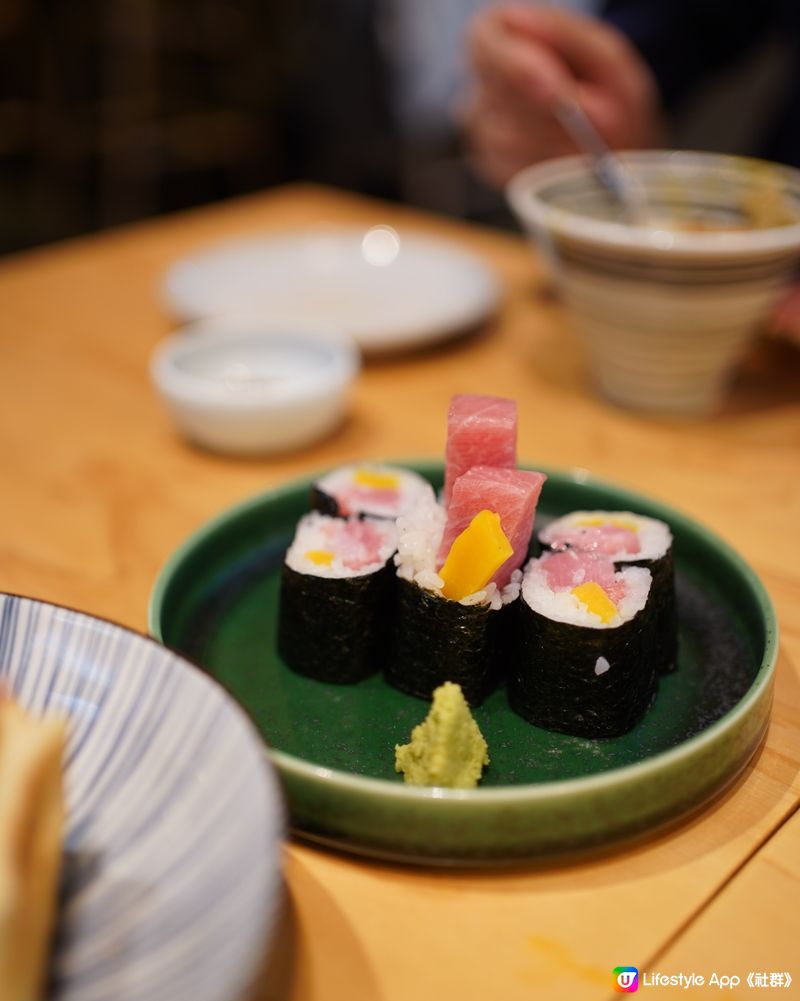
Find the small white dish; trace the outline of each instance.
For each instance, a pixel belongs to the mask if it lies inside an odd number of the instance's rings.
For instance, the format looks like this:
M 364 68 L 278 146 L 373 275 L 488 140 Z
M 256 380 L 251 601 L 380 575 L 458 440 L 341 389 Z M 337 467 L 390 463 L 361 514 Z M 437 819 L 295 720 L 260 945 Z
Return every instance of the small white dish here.
M 180 430 L 192 441 L 211 450 L 242 455 L 267 454 L 305 446 L 331 432 L 344 416 L 348 391 L 360 365 L 358 349 L 349 337 L 319 328 L 270 323 L 253 316 L 226 316 L 191 324 L 159 344 L 151 359 L 151 377 Z
M 235 241 L 207 249 L 177 262 L 168 270 L 162 291 L 168 310 L 185 321 L 240 312 L 256 313 L 276 323 L 287 321 L 313 326 L 330 324 L 352 336 L 366 352 L 376 353 L 417 347 L 445 340 L 485 320 L 496 308 L 501 294 L 495 276 L 481 259 L 449 242 L 395 231 L 387 225 L 368 228 L 342 227 L 294 232 Z

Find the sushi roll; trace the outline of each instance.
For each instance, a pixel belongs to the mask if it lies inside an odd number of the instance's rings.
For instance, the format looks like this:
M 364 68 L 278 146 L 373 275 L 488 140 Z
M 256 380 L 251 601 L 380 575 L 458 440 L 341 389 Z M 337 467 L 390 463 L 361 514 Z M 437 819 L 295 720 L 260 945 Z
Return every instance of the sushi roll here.
M 313 484 L 311 492 L 311 505 L 313 509 L 332 516 L 368 516 L 395 519 L 411 507 L 417 497 L 428 489 L 428 483 L 420 476 L 411 470 L 389 465 L 361 463 L 339 467 L 326 474 Z
M 616 512 L 598 511 L 575 511 L 552 522 L 539 533 L 539 540 L 545 549 L 557 552 L 569 549 L 603 554 L 611 558 L 618 569 L 628 566 L 646 567 L 652 573 L 652 591 L 650 599 L 656 632 L 653 653 L 659 674 L 669 673 L 677 667 L 678 633 L 671 531 L 665 522 L 626 511 Z
M 376 671 L 381 664 L 391 610 L 394 579 L 392 556 L 396 548 L 396 529 L 393 522 L 368 518 L 340 519 L 312 512 L 301 519 L 283 565 L 278 624 L 278 651 L 287 665 L 295 671 L 321 681 L 341 683 L 356 682 Z
M 525 558 L 537 502 L 545 477 L 538 473 L 477 466 L 455 481 L 448 511 L 436 503 L 432 490 L 412 511 L 398 519 L 398 581 L 394 640 L 384 673 L 388 683 L 419 698 L 430 699 L 434 690 L 447 680 L 459 684 L 470 706 L 479 705 L 500 680 L 504 636 L 510 635 L 510 621 L 521 578 L 520 565 Z
M 548 553 L 527 563 L 522 581 L 515 643 L 508 680 L 508 695 L 511 708 L 528 721 L 543 728 L 589 738 L 618 736 L 630 730 L 641 718 L 655 697 L 658 677 L 651 653 L 653 618 L 648 605 L 653 577 L 647 568 L 630 566 L 617 572 L 610 557 L 568 550 L 558 553 Z

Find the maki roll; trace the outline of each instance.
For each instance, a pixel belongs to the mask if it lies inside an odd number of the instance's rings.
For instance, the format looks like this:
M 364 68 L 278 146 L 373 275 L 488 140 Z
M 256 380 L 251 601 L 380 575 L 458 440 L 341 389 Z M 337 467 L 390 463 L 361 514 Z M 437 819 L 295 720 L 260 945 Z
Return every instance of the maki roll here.
M 415 472 L 400 467 L 378 464 L 361 464 L 341 466 L 326 474 L 313 484 L 311 494 L 311 507 L 330 516 L 348 517 L 353 515 L 395 519 L 411 507 L 416 499 L 429 489 L 427 482 Z
M 651 605 L 655 631 L 653 653 L 659 673 L 668 673 L 677 667 L 678 634 L 671 532 L 667 523 L 630 512 L 598 511 L 575 511 L 550 523 L 538 536 L 543 548 L 556 552 L 573 549 L 578 551 L 603 554 L 613 560 L 616 567 L 636 566 L 648 568 L 652 575 Z
M 394 575 L 391 559 L 396 547 L 396 529 L 393 522 L 367 518 L 339 519 L 313 512 L 301 519 L 285 560 L 282 576 L 278 626 L 278 651 L 288 666 L 297 672 L 322 681 L 342 683 L 356 682 L 377 670 L 382 660 L 390 614 Z
M 508 695 L 511 708 L 528 721 L 547 729 L 589 738 L 618 736 L 630 730 L 644 714 L 655 696 L 658 676 L 651 654 L 653 619 L 648 607 L 652 578 L 649 569 L 632 566 L 616 571 L 610 557 L 568 550 L 558 553 L 547 553 L 527 564 L 522 581 L 515 645 L 508 680 Z
M 433 691 L 447 680 L 459 684 L 470 706 L 479 705 L 500 680 L 504 636 L 509 632 L 508 616 L 519 593 L 520 566 L 525 558 L 538 498 L 545 477 L 539 473 L 476 466 L 455 481 L 447 513 L 435 500 L 432 491 L 415 506 L 414 510 L 398 519 L 398 582 L 394 640 L 385 671 L 387 682 L 419 698 L 431 699 Z

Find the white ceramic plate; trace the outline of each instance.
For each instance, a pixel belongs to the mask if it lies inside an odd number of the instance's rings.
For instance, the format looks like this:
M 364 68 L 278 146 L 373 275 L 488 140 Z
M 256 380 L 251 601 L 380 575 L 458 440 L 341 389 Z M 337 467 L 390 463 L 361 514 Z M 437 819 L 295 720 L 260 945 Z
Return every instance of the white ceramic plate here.
M 496 308 L 499 298 L 499 284 L 481 259 L 447 242 L 378 226 L 369 229 L 337 228 L 295 232 L 223 244 L 176 262 L 166 274 L 163 293 L 170 312 L 186 321 L 220 314 L 245 312 L 261 314 L 271 320 L 337 328 L 353 336 L 367 352 L 393 351 L 435 343 L 457 334 L 486 319 Z
M 281 897 L 279 856 L 285 816 L 273 771 L 249 720 L 223 690 L 185 661 L 152 640 L 104 620 L 29 599 L 0 594 L 0 678 L 19 703 L 36 714 L 55 713 L 69 722 L 64 771 L 67 820 L 64 836 L 61 894 L 48 996 L 56 1001 L 236 1001 L 248 987 L 277 916 Z

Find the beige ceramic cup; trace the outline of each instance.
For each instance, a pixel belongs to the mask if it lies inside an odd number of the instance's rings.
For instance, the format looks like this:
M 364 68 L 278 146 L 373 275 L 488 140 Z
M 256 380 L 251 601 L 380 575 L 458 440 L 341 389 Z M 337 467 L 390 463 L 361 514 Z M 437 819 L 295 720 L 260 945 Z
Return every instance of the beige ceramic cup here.
M 593 380 L 604 397 L 629 408 L 669 416 L 699 417 L 718 409 L 737 364 L 748 345 L 779 300 L 800 262 L 800 172 L 761 161 L 716 154 L 659 151 L 626 153 L 622 156 L 646 196 L 646 218 L 636 225 L 619 221 L 582 157 L 568 157 L 526 168 L 512 180 L 506 193 L 514 212 L 549 260 L 564 301 L 584 343 Z

